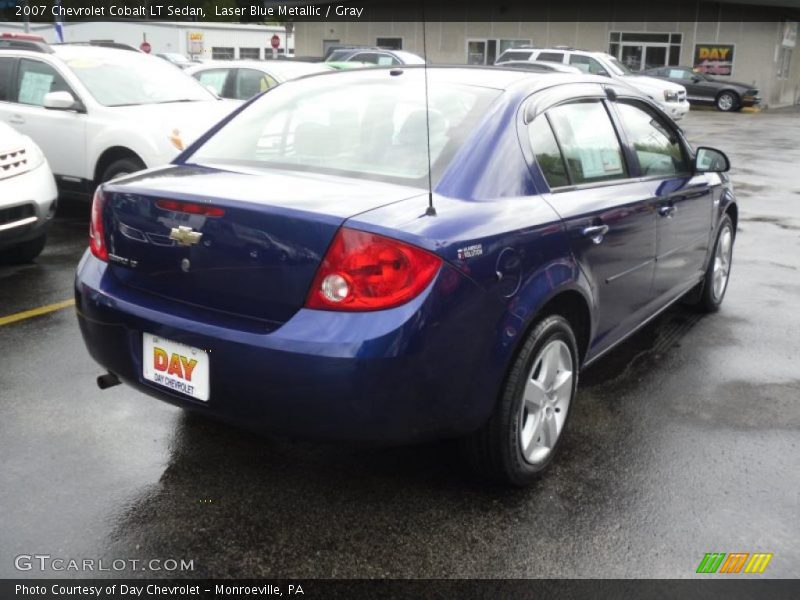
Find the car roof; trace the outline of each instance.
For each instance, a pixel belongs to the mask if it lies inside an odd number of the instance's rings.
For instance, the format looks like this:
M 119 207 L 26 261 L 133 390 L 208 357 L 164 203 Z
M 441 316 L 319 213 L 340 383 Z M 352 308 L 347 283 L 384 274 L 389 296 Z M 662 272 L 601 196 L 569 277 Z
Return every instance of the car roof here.
M 51 44 L 55 56 L 63 60 L 69 60 L 75 58 L 96 58 L 100 59 L 115 56 L 130 57 L 138 54 L 144 56 L 153 56 L 140 52 L 133 52 L 128 50 L 83 44 Z
M 251 60 L 228 60 L 226 61 L 213 61 L 195 65 L 188 68 L 186 72 L 193 73 L 220 68 L 249 68 L 261 71 L 281 77 L 296 77 L 309 74 L 325 72 L 334 69 L 323 62 L 311 62 L 280 60 L 263 61 Z
M 501 64 L 493 66 L 438 65 L 434 66 L 416 65 L 375 66 L 369 68 L 329 72 L 310 77 L 347 77 L 367 79 L 377 79 L 385 76 L 385 72 L 420 71 L 426 71 L 430 81 L 457 84 L 501 90 L 508 90 L 521 88 L 532 92 L 538 89 L 566 83 L 588 83 L 607 84 L 611 81 L 605 77 L 580 73 L 548 72 L 533 72 L 507 67 Z M 633 93 L 639 93 L 631 87 Z

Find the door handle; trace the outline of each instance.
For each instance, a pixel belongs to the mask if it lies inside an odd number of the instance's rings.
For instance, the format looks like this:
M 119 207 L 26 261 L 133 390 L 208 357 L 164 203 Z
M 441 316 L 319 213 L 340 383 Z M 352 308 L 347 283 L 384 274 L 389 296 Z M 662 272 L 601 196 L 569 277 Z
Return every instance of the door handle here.
M 591 239 L 591 240 L 595 245 L 599 244 L 603 241 L 604 237 L 609 231 L 609 225 L 599 225 L 587 227 L 582 230 L 582 235 Z
M 674 215 L 676 211 L 676 207 L 673 205 L 663 205 L 658 208 L 658 214 L 663 217 L 670 218 Z
M 17 125 L 25 123 L 25 119 L 20 115 L 12 115 L 9 121 L 12 124 L 17 124 Z

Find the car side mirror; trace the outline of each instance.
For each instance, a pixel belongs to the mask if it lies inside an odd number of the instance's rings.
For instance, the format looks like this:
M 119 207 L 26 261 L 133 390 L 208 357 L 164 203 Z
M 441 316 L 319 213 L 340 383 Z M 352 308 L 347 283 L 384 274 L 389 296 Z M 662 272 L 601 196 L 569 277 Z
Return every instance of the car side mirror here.
M 70 92 L 64 91 L 56 91 L 45 94 L 43 100 L 43 106 L 48 109 L 57 110 L 72 110 L 78 108 L 75 99 Z
M 694 163 L 696 173 L 700 173 L 713 172 L 720 173 L 729 171 L 730 167 L 730 163 L 728 158 L 722 151 L 708 147 L 698 147 L 696 153 Z
M 601 69 L 597 71 L 597 75 L 605 77 L 609 77 L 610 76 L 608 72 L 604 69 Z
M 701 78 L 696 75 L 691 76 L 691 80 L 693 83 L 697 83 L 701 81 Z

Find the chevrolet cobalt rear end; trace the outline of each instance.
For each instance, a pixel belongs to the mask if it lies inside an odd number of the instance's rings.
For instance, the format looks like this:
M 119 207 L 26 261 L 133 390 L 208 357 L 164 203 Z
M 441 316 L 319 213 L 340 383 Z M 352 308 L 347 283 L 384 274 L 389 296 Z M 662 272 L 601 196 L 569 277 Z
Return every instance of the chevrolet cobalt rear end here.
M 331 439 L 394 443 L 462 435 L 474 463 L 487 474 L 515 484 L 527 484 L 551 462 L 566 424 L 580 365 L 603 353 L 663 307 L 694 289 L 712 310 L 724 296 L 735 228 L 725 212 L 732 204 L 724 155 L 708 148 L 700 165 L 675 125 L 637 92 L 619 86 L 620 120 L 600 78 L 487 69 L 428 68 L 405 67 L 324 74 L 288 82 L 256 98 L 206 134 L 169 165 L 106 182 L 94 195 L 89 247 L 77 270 L 75 289 L 79 322 L 89 353 L 109 373 L 98 380 L 102 387 L 121 381 L 164 401 L 267 433 Z M 657 210 L 620 208 L 617 204 L 678 202 L 692 221 L 669 220 L 689 241 L 660 286 L 649 286 L 657 257 L 640 255 L 655 248 Z M 640 162 L 608 145 L 625 138 L 614 130 L 627 118 L 649 141 Z M 554 125 L 593 135 L 580 152 L 566 144 L 566 129 L 553 132 L 541 111 L 551 111 Z M 551 187 L 565 186 L 569 210 L 554 209 Z M 578 176 L 597 179 L 599 191 L 572 186 Z M 561 158 L 553 135 L 563 136 L 568 158 Z M 645 265 L 631 277 L 616 276 L 633 264 Z M 560 107 L 575 96 L 578 110 L 562 111 Z

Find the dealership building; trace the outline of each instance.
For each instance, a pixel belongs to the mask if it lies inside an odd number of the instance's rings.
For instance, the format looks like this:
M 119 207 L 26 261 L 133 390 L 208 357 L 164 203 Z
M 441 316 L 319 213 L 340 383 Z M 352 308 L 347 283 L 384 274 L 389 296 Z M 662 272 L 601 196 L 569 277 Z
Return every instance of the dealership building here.
M 120 21 L 66 22 L 62 24 L 64 42 L 93 41 L 112 41 L 138 47 L 147 42 L 152 53 L 177 53 L 192 58 L 222 60 L 255 59 L 269 58 L 273 55 L 272 36 L 278 36 L 278 46 L 274 51 L 276 55 L 291 54 L 294 46 L 293 35 L 287 35 L 284 27 L 253 24 L 194 22 Z M 56 41 L 55 26 L 51 23 L 30 23 L 30 33 L 40 35 L 51 43 Z M 0 22 L 0 32 L 24 32 L 24 23 Z
M 521 46 L 551 47 L 562 46 L 607 52 L 615 56 L 635 71 L 667 65 L 682 65 L 696 67 L 720 78 L 752 84 L 760 90 L 763 104 L 772 107 L 800 104 L 800 48 L 796 47 L 800 11 L 790 8 L 771 10 L 769 16 L 786 15 L 778 20 L 762 21 L 757 19 L 765 13 L 757 7 L 718 3 L 713 12 L 698 11 L 701 20 L 668 22 L 664 21 L 642 22 L 612 21 L 601 22 L 495 21 L 428 22 L 425 26 L 427 56 L 430 62 L 437 64 L 491 64 L 505 49 Z M 423 54 L 423 26 L 421 22 L 300 22 L 294 27 L 296 55 L 320 56 L 331 46 L 346 44 L 382 46 Z

